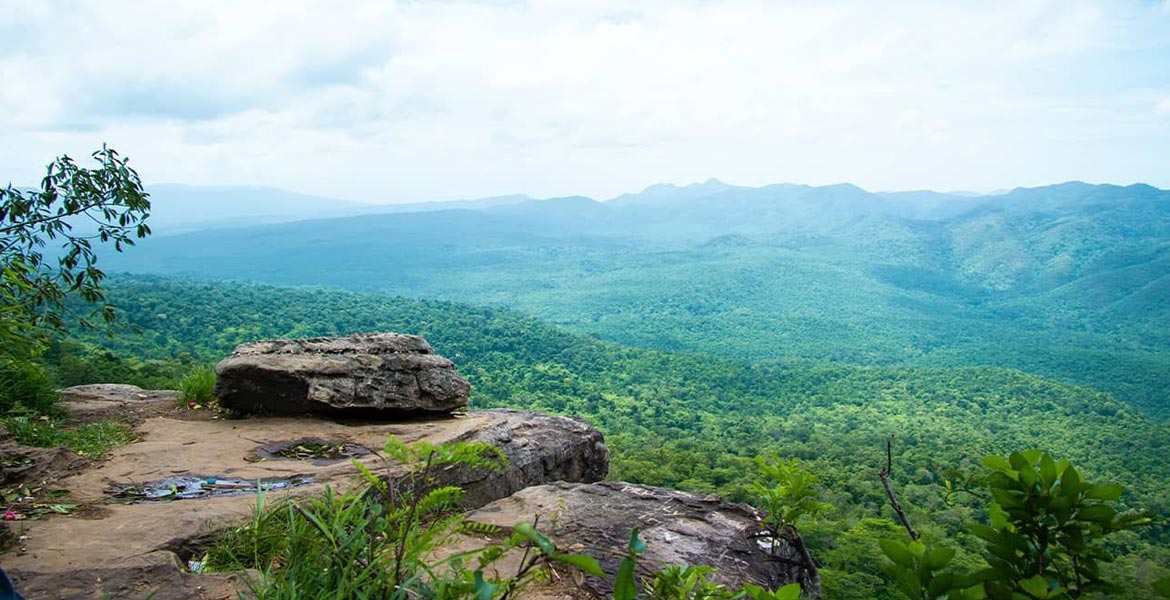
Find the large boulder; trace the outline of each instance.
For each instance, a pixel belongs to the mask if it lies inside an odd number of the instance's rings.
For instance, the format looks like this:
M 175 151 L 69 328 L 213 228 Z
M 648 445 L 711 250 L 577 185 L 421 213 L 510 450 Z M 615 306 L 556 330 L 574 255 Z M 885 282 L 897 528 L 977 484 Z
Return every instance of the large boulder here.
M 311 413 L 368 417 L 391 417 L 447 413 L 466 406 L 471 385 L 456 373 L 452 362 L 436 354 L 422 337 L 392 333 L 373 333 L 346 336 L 292 340 L 269 340 L 242 344 L 216 366 L 217 379 L 214 392 L 221 406 L 244 413 L 286 415 Z
M 649 573 L 673 565 L 706 565 L 716 568 L 712 579 L 734 590 L 749 582 L 772 590 L 790 583 L 800 583 L 807 599 L 821 598 L 819 575 L 796 531 L 787 528 L 771 553 L 771 543 L 761 533 L 759 513 L 748 505 L 727 503 L 717 496 L 693 494 L 660 488 L 617 482 L 585 483 L 558 482 L 530 487 L 480 508 L 468 517 L 472 521 L 508 528 L 538 518 L 537 526 L 562 548 L 580 548 L 598 559 L 606 573 L 615 574 L 634 527 L 648 547 L 639 562 Z M 589 596 L 607 598 L 612 596 L 612 581 L 587 576 L 582 583 Z M 534 597 L 562 597 L 568 593 L 562 589 L 550 594 L 534 594 Z

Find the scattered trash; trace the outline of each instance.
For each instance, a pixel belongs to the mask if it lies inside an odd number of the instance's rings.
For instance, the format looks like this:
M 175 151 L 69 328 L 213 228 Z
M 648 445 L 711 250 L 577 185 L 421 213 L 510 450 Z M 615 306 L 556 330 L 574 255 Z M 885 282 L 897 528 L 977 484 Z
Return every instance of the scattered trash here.
M 35 460 L 26 455 L 20 454 L 0 454 L 0 468 L 8 470 L 10 469 L 19 472 L 35 465 Z
M 188 560 L 187 564 L 188 570 L 192 573 L 199 574 L 203 572 L 205 564 L 205 561 Z
M 330 441 L 313 438 L 306 438 L 293 441 L 274 442 L 261 447 L 243 459 L 249 462 L 257 462 L 267 459 L 283 459 L 306 460 L 318 464 L 324 464 L 370 454 L 368 449 L 360 445 L 342 441 Z
M 105 492 L 117 499 L 136 501 L 164 501 L 201 498 L 249 493 L 260 491 L 278 490 L 312 483 L 312 478 L 305 476 L 295 476 L 288 478 L 265 478 L 254 480 L 246 479 L 207 477 L 186 475 L 171 477 L 141 484 L 114 485 Z
M 274 454 L 285 458 L 302 459 L 341 459 L 358 455 L 360 449 L 344 443 L 338 444 L 332 444 L 312 442 L 305 442 L 292 445 L 275 452 Z
M 69 514 L 77 508 L 77 504 L 71 504 L 51 502 L 44 502 L 44 500 L 65 498 L 69 496 L 68 490 L 46 490 L 40 487 L 29 488 L 26 484 L 10 488 L 0 489 L 0 520 L 7 521 L 23 520 L 27 519 L 36 520 L 49 513 L 64 514 Z

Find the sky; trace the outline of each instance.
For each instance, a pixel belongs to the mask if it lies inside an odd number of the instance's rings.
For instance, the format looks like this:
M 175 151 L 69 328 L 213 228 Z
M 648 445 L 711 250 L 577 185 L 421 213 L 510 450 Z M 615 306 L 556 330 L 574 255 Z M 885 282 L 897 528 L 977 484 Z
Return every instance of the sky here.
M 106 143 L 128 157 L 147 183 L 272 186 L 305 193 L 376 203 L 473 198 L 516 193 L 544 197 L 582 194 L 601 200 L 661 182 L 684 184 L 714 177 L 736 185 L 853 183 L 871 190 L 926 189 L 987 191 L 1076 180 L 1125 184 L 1142 182 L 1170 189 L 1170 0 L 939 0 L 905 1 L 592 0 L 236 1 L 0 1 L 0 184 L 35 185 L 47 163 L 62 153 L 81 158 Z

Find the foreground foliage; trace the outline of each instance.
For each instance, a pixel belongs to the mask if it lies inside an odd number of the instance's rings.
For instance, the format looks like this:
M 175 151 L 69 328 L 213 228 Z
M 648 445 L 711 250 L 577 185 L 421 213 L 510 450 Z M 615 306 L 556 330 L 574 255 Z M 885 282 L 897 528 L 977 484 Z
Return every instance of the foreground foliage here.
M 39 363 L 0 354 L 0 415 L 17 414 L 58 415 L 60 410 L 57 404 L 59 396 L 49 375 Z
M 1066 460 L 1057 460 L 1037 449 L 1003 456 L 989 455 L 982 461 L 986 469 L 975 487 L 967 486 L 964 491 L 989 501 L 987 522 L 969 524 L 968 529 L 983 541 L 984 569 L 966 573 L 948 568 L 957 551 L 953 547 L 912 539 L 908 544 L 882 539 L 881 548 L 891 562 L 889 573 L 907 598 L 914 600 L 955 600 L 987 598 L 994 600 L 1064 600 L 1085 597 L 1095 592 L 1117 592 L 1125 590 L 1106 580 L 1100 567 L 1115 560 L 1104 544 L 1108 536 L 1152 523 L 1154 516 L 1142 510 L 1118 511 L 1115 506 L 1125 489 L 1113 483 L 1097 485 L 1083 480 L 1078 470 Z
M 71 320 L 86 326 L 97 314 L 109 323 L 115 320 L 113 306 L 103 304 L 89 316 L 81 315 L 65 302 L 73 294 L 88 303 L 102 303 L 105 299 L 102 282 L 106 274 L 97 267 L 95 244 L 111 244 L 117 253 L 151 232 L 145 221 L 149 214 L 150 204 L 138 175 L 115 150 L 104 147 L 91 155 L 99 165 L 93 169 L 81 167 L 68 156 L 62 156 L 49 164 L 39 190 L 21 190 L 10 185 L 0 189 L 0 353 L 24 356 L 36 354 L 50 338 L 63 332 Z M 59 242 L 59 250 L 47 255 L 43 247 Z
M 453 467 L 499 471 L 507 462 L 499 448 L 478 442 L 432 445 L 422 440 L 408 445 L 390 437 L 383 448 L 386 456 L 405 467 L 404 474 L 380 477 L 356 459 L 352 461 L 365 478 L 361 487 L 341 494 L 327 487 L 323 498 L 283 499 L 265 507 L 263 493 L 248 525 L 223 532 L 199 563 L 204 570 L 259 569 L 263 576 L 249 583 L 257 600 L 313 598 L 360 599 L 454 598 L 507 599 L 535 580 L 548 580 L 555 568 L 574 569 L 596 577 L 607 577 L 596 558 L 585 553 L 565 553 L 531 523 L 520 523 L 503 542 L 454 553 L 442 550 L 463 534 L 500 534 L 497 527 L 466 521 L 458 504 L 463 489 L 439 483 L 436 475 Z M 681 565 L 647 577 L 642 584 L 648 597 L 666 600 L 715 599 L 795 600 L 801 591 L 796 584 L 774 592 L 751 586 L 734 593 L 708 580 L 711 569 Z M 635 529 L 614 579 L 614 600 L 632 600 L 641 594 L 635 567 L 645 547 Z M 496 563 L 510 552 L 522 552 L 519 569 L 511 576 L 500 576 Z

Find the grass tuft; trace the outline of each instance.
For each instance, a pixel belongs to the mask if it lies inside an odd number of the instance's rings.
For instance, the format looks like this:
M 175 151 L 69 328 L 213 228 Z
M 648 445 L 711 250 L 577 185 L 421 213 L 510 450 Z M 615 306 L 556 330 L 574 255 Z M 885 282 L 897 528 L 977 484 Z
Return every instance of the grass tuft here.
M 109 420 L 72 427 L 64 427 L 59 423 L 46 417 L 32 418 L 25 416 L 17 416 L 4 419 L 3 424 L 8 433 L 20 444 L 28 446 L 43 447 L 66 446 L 81 456 L 93 459 L 103 458 L 115 447 L 134 442 L 137 438 L 128 424 L 119 421 Z
M 214 399 L 213 391 L 216 380 L 215 368 L 210 365 L 200 365 L 184 376 L 180 383 L 180 401 L 185 405 L 194 404 L 207 404 Z

